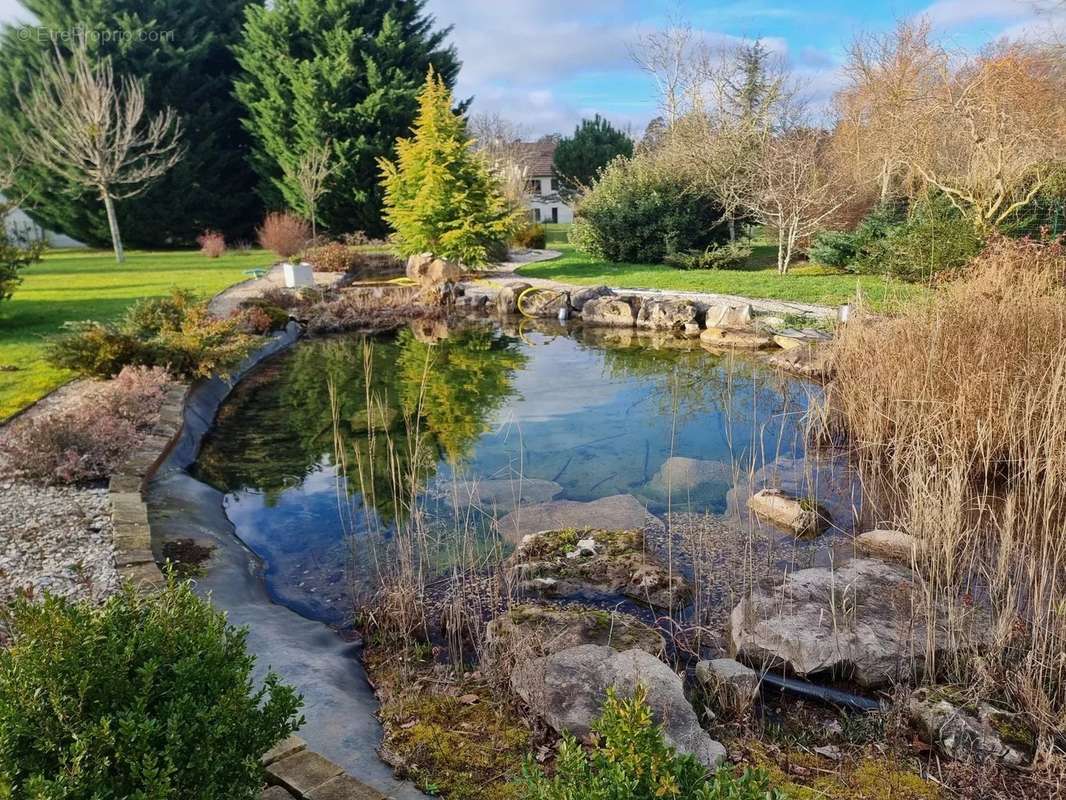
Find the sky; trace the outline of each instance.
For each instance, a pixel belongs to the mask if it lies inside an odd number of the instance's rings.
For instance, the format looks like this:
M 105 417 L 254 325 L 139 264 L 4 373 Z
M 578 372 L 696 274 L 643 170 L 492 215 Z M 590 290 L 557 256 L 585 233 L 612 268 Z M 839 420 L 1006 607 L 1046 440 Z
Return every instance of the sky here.
M 494 112 L 520 125 L 527 136 L 571 132 L 580 119 L 598 113 L 638 136 L 658 110 L 653 85 L 632 60 L 631 49 L 643 33 L 665 26 L 671 18 L 684 18 L 710 42 L 762 40 L 788 63 L 806 95 L 815 106 L 826 104 L 841 81 L 840 66 L 845 46 L 857 33 L 887 31 L 900 19 L 927 16 L 947 43 L 958 49 L 973 49 L 997 38 L 1044 35 L 1053 24 L 1050 16 L 1039 13 L 1038 5 L 1055 0 L 687 0 L 428 0 L 427 9 L 441 25 L 452 25 L 451 42 L 457 47 L 463 66 L 456 91 L 458 98 L 473 97 L 473 112 Z M 16 0 L 0 0 L 0 23 L 29 18 Z

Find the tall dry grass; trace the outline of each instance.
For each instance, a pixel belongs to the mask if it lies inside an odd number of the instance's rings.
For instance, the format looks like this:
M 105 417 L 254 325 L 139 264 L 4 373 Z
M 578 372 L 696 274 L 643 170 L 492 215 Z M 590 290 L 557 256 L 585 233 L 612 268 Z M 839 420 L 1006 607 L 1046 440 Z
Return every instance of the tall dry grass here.
M 881 519 L 916 536 L 923 546 L 916 567 L 922 576 L 925 611 L 955 638 L 947 652 L 934 647 L 931 624 L 927 655 L 937 677 L 969 685 L 983 697 L 994 697 L 1027 714 L 1041 735 L 1045 754 L 1054 737 L 1066 733 L 1066 335 L 1066 254 L 1061 246 L 1001 240 L 993 242 L 963 275 L 925 302 L 890 320 L 857 319 L 839 333 L 835 343 L 835 378 L 818 424 L 842 430 Z M 962 625 L 974 605 L 987 606 L 989 622 L 975 642 Z

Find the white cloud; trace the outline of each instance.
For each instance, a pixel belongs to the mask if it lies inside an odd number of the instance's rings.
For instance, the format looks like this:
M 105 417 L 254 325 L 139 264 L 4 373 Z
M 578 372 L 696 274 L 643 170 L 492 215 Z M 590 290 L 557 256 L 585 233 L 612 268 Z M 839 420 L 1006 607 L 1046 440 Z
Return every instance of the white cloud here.
M 941 28 L 954 28 L 976 23 L 989 22 L 1003 22 L 1035 16 L 1035 3 L 1030 0 L 937 0 L 918 15 L 927 17 L 934 26 Z
M 18 0 L 0 0 L 0 24 L 21 22 L 33 19 L 33 15 L 22 7 Z

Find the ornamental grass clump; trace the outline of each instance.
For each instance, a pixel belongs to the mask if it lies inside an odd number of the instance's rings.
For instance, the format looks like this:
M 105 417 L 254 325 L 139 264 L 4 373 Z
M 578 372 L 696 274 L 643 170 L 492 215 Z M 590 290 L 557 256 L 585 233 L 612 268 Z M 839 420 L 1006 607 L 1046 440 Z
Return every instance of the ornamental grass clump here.
M 0 798 L 33 798 L 141 798 L 155 800 L 251 800 L 260 796 L 264 780 L 260 756 L 299 727 L 301 699 L 270 672 L 260 685 L 252 682 L 254 658 L 246 649 L 246 631 L 228 626 L 224 615 L 195 595 L 189 584 L 170 579 L 163 591 L 143 597 L 130 585 L 100 607 L 47 596 L 43 602 L 16 601 L 5 620 L 10 640 L 0 651 Z
M 835 377 L 822 418 L 844 432 L 879 518 L 919 538 L 918 569 L 924 580 L 923 611 L 955 636 L 950 656 L 934 647 L 933 635 L 924 645 L 932 677 L 952 679 L 1026 714 L 1048 753 L 1054 737 L 1066 733 L 1066 504 L 1066 264 L 1063 246 L 998 239 L 973 261 L 962 275 L 924 303 L 911 306 L 899 318 L 877 321 L 857 319 L 838 333 L 834 350 Z M 976 603 L 990 616 L 980 642 L 966 642 L 959 624 Z

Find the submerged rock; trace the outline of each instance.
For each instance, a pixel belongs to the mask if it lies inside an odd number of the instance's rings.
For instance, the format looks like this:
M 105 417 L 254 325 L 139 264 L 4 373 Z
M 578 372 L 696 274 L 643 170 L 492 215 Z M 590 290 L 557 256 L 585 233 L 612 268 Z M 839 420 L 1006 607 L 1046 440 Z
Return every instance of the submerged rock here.
M 663 662 L 641 649 L 632 649 L 621 653 L 609 647 L 588 644 L 571 648 L 519 665 L 511 675 L 511 686 L 533 711 L 557 732 L 567 731 L 580 738 L 589 736 L 593 722 L 599 717 L 609 687 L 624 697 L 631 697 L 639 684 L 647 689 L 647 700 L 656 723 L 662 726 L 665 740 L 680 752 L 692 755 L 709 769 L 715 769 L 726 757 L 726 749 L 703 730 L 695 712 L 685 696 L 680 678 Z
M 778 352 L 768 357 L 768 362 L 772 365 L 787 372 L 811 379 L 826 378 L 832 370 L 831 355 L 831 347 L 827 344 L 807 344 Z
M 712 326 L 708 326 L 700 335 L 700 342 L 707 346 L 718 349 L 725 349 L 732 348 L 757 350 L 773 346 L 773 339 L 768 335 L 751 331 Z
M 511 510 L 518 506 L 549 502 L 563 491 L 563 487 L 553 481 L 540 479 L 522 478 L 508 479 L 504 478 L 472 481 L 448 481 L 438 483 L 435 488 L 436 493 L 450 506 L 464 507 L 470 505 L 479 506 L 487 510 Z
M 856 537 L 856 546 L 862 551 L 888 559 L 902 562 L 909 565 L 914 561 L 919 552 L 920 542 L 911 535 L 901 531 L 882 529 L 877 529 L 863 533 Z
M 561 500 L 519 507 L 498 522 L 500 533 L 515 543 L 526 535 L 540 531 L 570 528 L 598 528 L 618 530 L 641 529 L 658 521 L 637 498 L 628 494 L 611 496 L 588 502 Z
M 958 703 L 934 689 L 923 688 L 914 692 L 908 700 L 907 707 L 910 718 L 919 728 L 924 739 L 939 748 L 944 754 L 953 759 L 981 761 L 992 759 L 1014 766 L 1027 765 L 1032 759 L 1035 747 L 1035 736 L 1022 721 L 1021 716 L 1000 711 L 986 703 L 979 703 L 976 708 Z
M 752 321 L 753 312 L 751 304 L 733 304 L 723 303 L 712 305 L 708 308 L 706 314 L 706 327 L 713 328 L 742 329 L 748 327 Z
M 637 311 L 627 298 L 615 296 L 608 296 L 588 300 L 584 303 L 581 315 L 583 321 L 587 324 L 620 327 L 632 327 L 636 326 Z
M 644 552 L 644 537 L 640 531 L 577 530 L 571 529 L 544 531 L 524 537 L 509 560 L 510 574 L 522 591 L 549 596 L 563 596 L 574 594 L 624 595 L 654 607 L 671 608 L 687 604 L 691 591 L 681 574 L 674 573 Z M 591 540 L 590 546 L 578 547 L 579 540 Z
M 665 331 L 676 331 L 683 332 L 688 325 L 698 325 L 698 310 L 695 304 L 691 301 L 679 299 L 659 299 L 649 298 L 644 300 L 636 319 L 637 328 Z
M 696 679 L 717 708 L 732 717 L 741 716 L 759 696 L 761 676 L 749 667 L 733 659 L 721 658 L 707 661 L 700 661 L 695 668 Z
M 516 605 L 487 624 L 487 644 L 497 652 L 509 653 L 524 652 L 537 657 L 554 653 L 576 646 L 591 644 L 609 647 L 621 651 L 637 648 L 656 656 L 665 651 L 665 640 L 659 632 L 629 614 L 577 606 L 551 606 L 535 604 Z
M 773 666 L 785 665 L 794 673 L 803 677 L 827 672 L 839 675 L 852 675 L 861 686 L 876 687 L 923 672 L 929 632 L 925 610 L 911 570 L 876 560 L 856 559 L 836 568 L 811 568 L 763 581 L 733 609 L 730 620 L 730 634 L 733 650 L 745 661 Z M 967 637 L 975 641 L 981 636 L 983 614 L 975 609 L 968 620 L 955 615 L 952 644 L 963 646 Z M 938 622 L 931 633 L 936 651 L 948 653 L 949 638 L 943 626 L 947 610 L 937 609 Z
M 571 307 L 576 311 L 581 312 L 584 308 L 585 304 L 592 300 L 604 297 L 612 297 L 616 295 L 610 288 L 604 285 L 579 289 L 571 293 Z
M 754 494 L 748 501 L 749 508 L 760 518 L 767 519 L 791 531 L 798 536 L 815 536 L 827 527 L 830 513 L 816 504 L 791 497 L 779 489 L 763 489 Z
M 658 494 L 666 495 L 668 491 L 672 494 L 685 493 L 693 490 L 702 485 L 710 483 L 720 483 L 732 485 L 734 476 L 732 465 L 719 461 L 703 460 L 679 456 L 668 457 L 648 484 L 648 488 Z

